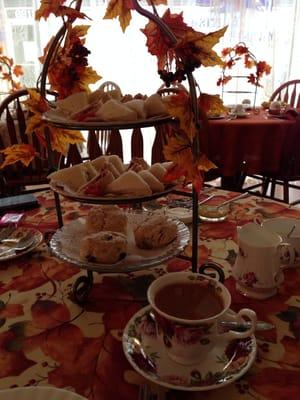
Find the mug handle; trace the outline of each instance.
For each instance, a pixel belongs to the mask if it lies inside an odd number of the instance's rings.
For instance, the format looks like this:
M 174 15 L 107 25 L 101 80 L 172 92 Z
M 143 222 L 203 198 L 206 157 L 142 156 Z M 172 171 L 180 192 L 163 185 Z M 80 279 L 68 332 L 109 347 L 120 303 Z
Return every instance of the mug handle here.
M 198 273 L 201 274 L 211 277 L 217 280 L 222 283 L 224 283 L 225 279 L 225 275 L 223 269 L 215 263 L 211 262 L 209 262 L 202 264 L 198 269 Z M 216 278 L 216 274 L 211 272 L 206 272 L 206 270 L 212 270 L 216 272 L 217 273 L 217 277 Z
M 291 267 L 292 267 L 295 262 L 296 254 L 295 255 L 295 250 L 291 244 L 289 243 L 280 243 L 277 248 L 278 253 L 279 251 L 280 258 L 283 262 L 287 262 L 289 263 L 288 266 Z M 288 256 L 286 256 L 286 251 L 288 254 Z M 287 267 L 287 265 L 282 266 L 285 267 Z
M 255 331 L 257 322 L 257 318 L 256 314 L 253 310 L 245 308 L 239 311 L 234 317 L 232 314 L 232 319 L 234 322 L 241 323 L 245 322 L 244 318 L 242 317 L 246 317 L 250 320 L 251 324 L 250 328 L 243 332 L 235 331 L 230 330 L 226 332 L 217 335 L 221 337 L 219 338 L 232 339 L 237 339 L 246 338 L 252 335 Z

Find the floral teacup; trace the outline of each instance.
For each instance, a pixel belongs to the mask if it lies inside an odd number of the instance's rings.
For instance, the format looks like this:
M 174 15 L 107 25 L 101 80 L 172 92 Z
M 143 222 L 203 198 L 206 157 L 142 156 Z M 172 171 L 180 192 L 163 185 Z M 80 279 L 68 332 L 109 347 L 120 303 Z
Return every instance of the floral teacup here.
M 172 360 L 181 364 L 188 365 L 194 364 L 205 358 L 213 347 L 221 340 L 229 340 L 249 337 L 254 332 L 256 325 L 256 316 L 255 312 L 249 309 L 243 309 L 234 315 L 228 313 L 231 303 L 231 296 L 228 290 L 224 285 L 213 278 L 203 275 L 190 272 L 175 272 L 164 275 L 153 281 L 148 290 L 148 300 L 153 310 L 153 316 L 155 320 L 158 337 L 162 344 L 165 348 L 168 355 Z M 220 311 L 215 315 L 201 319 L 190 319 L 180 318 L 166 313 L 159 308 L 156 299 L 156 295 L 166 286 L 177 284 L 186 284 L 199 285 L 199 290 L 203 287 L 210 287 L 215 291 L 216 295 L 220 297 L 222 303 Z M 244 317 L 251 321 L 251 328 L 244 332 L 230 331 L 223 332 L 220 328 L 220 322 L 224 320 L 230 320 L 238 322 L 244 322 Z M 189 307 L 193 307 L 192 303 Z

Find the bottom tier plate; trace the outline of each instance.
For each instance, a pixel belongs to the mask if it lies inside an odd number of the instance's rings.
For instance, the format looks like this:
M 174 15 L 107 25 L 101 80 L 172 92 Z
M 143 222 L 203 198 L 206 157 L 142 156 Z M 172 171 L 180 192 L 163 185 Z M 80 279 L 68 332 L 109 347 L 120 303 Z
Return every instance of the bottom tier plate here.
M 95 263 L 89 262 L 81 259 L 79 252 L 83 238 L 86 234 L 85 227 L 85 218 L 80 218 L 65 225 L 54 234 L 50 242 L 50 247 L 56 256 L 65 261 L 75 264 L 81 268 L 104 273 L 119 273 L 130 272 L 148 268 L 158 265 L 180 253 L 188 243 L 190 236 L 189 230 L 186 225 L 178 220 L 172 220 L 177 227 L 177 236 L 175 240 L 168 245 L 158 249 L 148 250 L 139 249 L 135 244 L 133 230 L 135 226 L 142 225 L 143 221 L 149 216 L 149 213 L 142 212 L 140 213 L 128 213 L 128 231 L 127 238 L 128 242 L 127 255 L 124 259 L 112 265 Z

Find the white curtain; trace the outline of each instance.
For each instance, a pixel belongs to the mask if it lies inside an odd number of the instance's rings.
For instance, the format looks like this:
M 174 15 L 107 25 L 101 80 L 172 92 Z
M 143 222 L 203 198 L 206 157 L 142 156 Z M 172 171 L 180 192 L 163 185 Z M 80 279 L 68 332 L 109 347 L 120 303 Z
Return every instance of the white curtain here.
M 276 87 L 285 81 L 299 77 L 300 48 L 297 41 L 300 36 L 300 0 L 168 0 L 169 6 L 174 13 L 183 11 L 185 21 L 196 29 L 206 33 L 228 25 L 228 30 L 216 49 L 220 50 L 224 47 L 232 46 L 241 41 L 245 42 L 258 59 L 267 61 L 272 67 L 272 72 L 262 83 L 264 87 L 258 91 L 259 100 L 266 100 Z M 117 20 L 102 20 L 107 4 L 107 0 L 84 0 L 82 9 L 93 19 L 87 41 L 87 45 L 91 51 L 89 62 L 102 76 L 104 80 L 116 81 L 125 92 L 132 93 L 140 92 L 150 94 L 160 86 L 161 82 L 157 74 L 156 59 L 148 53 L 145 45 L 146 37 L 139 31 L 148 22 L 145 18 L 135 13 L 126 34 L 122 33 Z M 3 15 L 0 21 L 0 40 L 6 40 L 7 52 L 19 63 L 23 64 L 27 73 L 25 77 L 26 85 L 33 86 L 41 67 L 37 59 L 51 36 L 55 34 L 60 24 L 59 19 L 53 18 L 38 23 L 34 21 L 34 12 L 39 4 L 39 0 L 0 0 Z M 220 93 L 220 88 L 215 85 L 220 73 L 219 68 L 202 68 L 195 73 L 202 91 L 210 93 Z M 159 13 L 163 14 L 166 7 L 158 6 Z M 4 26 L 4 16 L 6 21 Z

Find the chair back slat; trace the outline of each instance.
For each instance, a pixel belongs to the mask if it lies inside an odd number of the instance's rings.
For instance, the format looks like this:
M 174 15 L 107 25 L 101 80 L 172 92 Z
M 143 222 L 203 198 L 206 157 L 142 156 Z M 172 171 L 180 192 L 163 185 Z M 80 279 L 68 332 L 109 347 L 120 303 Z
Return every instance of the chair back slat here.
M 112 130 L 109 140 L 109 143 L 107 149 L 106 154 L 113 154 L 118 155 L 123 161 L 123 148 L 122 139 L 119 130 Z
M 271 96 L 270 99 L 271 102 L 275 100 L 282 101 L 286 102 L 290 107 L 300 107 L 300 79 L 296 79 L 294 80 L 288 81 L 283 84 L 276 89 Z
M 87 149 L 88 157 L 92 160 L 103 154 L 103 150 L 99 144 L 98 138 L 101 133 L 97 132 L 97 134 L 96 136 L 96 132 L 94 130 L 90 130 L 88 133 L 87 144 Z
M 8 107 L 6 110 L 6 122 L 8 135 L 7 139 L 9 139 L 9 141 L 8 145 L 12 145 L 20 143 L 19 142 L 17 135 L 15 123 L 12 115 Z
M 18 123 L 19 131 L 22 144 L 23 143 L 28 143 L 28 137 L 25 133 L 26 129 L 26 124 L 24 112 L 23 110 L 20 102 L 18 98 L 17 100 L 16 105 L 16 115 Z
M 155 126 L 156 133 L 152 149 L 152 155 L 151 162 L 152 164 L 165 161 L 165 159 L 163 153 L 163 149 L 165 141 L 165 136 L 166 132 L 163 126 L 164 125 L 160 126 Z
M 132 158 L 137 157 L 143 157 L 144 153 L 144 147 L 143 140 L 143 136 L 140 128 L 135 128 L 133 131 L 131 139 L 131 154 Z

